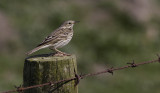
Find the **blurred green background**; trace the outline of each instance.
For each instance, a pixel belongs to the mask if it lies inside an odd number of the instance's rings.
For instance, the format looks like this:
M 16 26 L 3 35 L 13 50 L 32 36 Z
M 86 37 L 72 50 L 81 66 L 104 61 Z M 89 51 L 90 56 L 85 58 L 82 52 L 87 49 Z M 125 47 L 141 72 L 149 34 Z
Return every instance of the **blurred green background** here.
M 23 67 L 25 56 L 26 58 L 25 51 L 26 52 L 32 49 L 37 45 L 49 34 L 55 29 L 61 25 L 61 23 L 69 19 L 82 21 L 74 26 L 74 36 L 71 42 L 60 50 L 73 54 L 77 55 L 78 69 L 79 73 L 87 73 L 96 71 L 100 71 L 112 66 L 117 67 L 121 66 L 126 65 L 127 62 L 131 62 L 133 59 L 137 62 L 152 60 L 157 58 L 156 54 L 160 53 L 160 1 L 158 0 L 0 0 L 0 91 L 6 91 L 4 90 L 14 89 L 14 85 L 18 85 L 22 84 Z M 79 85 L 79 93 L 160 93 L 160 65 L 157 63 L 153 64 L 147 65 L 132 69 L 127 69 L 120 71 L 116 71 L 113 76 L 109 74 L 102 75 L 93 77 L 89 77 L 81 81 Z M 48 53 L 52 52 L 48 49 L 43 49 L 33 54 Z

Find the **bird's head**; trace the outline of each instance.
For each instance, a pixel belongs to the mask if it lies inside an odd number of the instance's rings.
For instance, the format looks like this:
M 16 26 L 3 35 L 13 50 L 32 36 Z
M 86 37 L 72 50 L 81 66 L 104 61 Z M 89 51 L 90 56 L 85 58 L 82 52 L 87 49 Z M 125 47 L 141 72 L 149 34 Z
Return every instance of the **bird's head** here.
M 73 25 L 79 22 L 80 21 L 67 20 L 69 21 L 65 21 L 61 26 L 61 27 L 66 28 L 73 28 Z

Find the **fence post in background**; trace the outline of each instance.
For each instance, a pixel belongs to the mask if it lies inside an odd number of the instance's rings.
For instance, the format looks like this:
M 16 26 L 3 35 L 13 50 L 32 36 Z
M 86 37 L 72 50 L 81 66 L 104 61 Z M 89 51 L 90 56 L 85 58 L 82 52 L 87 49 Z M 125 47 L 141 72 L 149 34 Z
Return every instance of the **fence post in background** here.
M 49 82 L 52 82 L 65 79 L 71 78 L 75 77 L 74 69 L 77 71 L 76 57 L 73 55 L 69 56 L 65 56 L 59 57 L 51 56 L 48 54 L 44 55 L 40 55 L 27 58 L 26 59 L 24 64 L 23 77 L 23 86 L 25 87 L 33 85 L 41 84 Z M 78 89 L 77 85 L 75 88 L 75 82 L 74 80 L 65 84 L 48 85 L 43 87 L 33 88 L 34 89 L 25 90 L 24 93 L 78 93 Z M 62 86 L 58 88 L 59 89 L 54 90 L 57 86 Z

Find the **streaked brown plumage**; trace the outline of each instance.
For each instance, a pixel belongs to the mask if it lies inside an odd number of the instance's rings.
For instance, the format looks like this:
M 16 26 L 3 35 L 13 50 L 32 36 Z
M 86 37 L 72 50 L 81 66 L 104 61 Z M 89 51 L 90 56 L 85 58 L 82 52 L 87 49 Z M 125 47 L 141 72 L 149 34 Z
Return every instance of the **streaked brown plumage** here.
M 66 54 L 56 49 L 59 48 L 60 48 L 68 44 L 72 38 L 73 34 L 73 25 L 79 21 L 68 20 L 70 21 L 66 21 L 58 28 L 48 36 L 46 37 L 44 41 L 37 46 L 37 47 L 32 50 L 28 52 L 27 51 L 27 55 L 29 55 L 41 49 L 49 47 L 50 49 L 55 50 L 57 53 Z

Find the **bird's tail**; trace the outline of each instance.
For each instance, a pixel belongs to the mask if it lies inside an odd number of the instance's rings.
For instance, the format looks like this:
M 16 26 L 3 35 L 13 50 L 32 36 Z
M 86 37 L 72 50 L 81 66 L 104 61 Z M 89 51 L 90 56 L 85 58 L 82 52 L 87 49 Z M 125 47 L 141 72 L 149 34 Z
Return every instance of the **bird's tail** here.
M 39 46 L 26 53 L 26 55 L 29 55 L 43 48 L 42 46 Z

